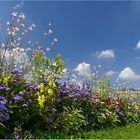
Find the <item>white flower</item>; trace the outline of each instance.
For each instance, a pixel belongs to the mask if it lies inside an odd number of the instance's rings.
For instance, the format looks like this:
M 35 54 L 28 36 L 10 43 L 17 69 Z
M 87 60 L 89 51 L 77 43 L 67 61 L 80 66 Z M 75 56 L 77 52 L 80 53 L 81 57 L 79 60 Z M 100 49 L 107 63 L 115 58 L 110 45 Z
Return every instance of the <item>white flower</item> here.
M 55 66 L 56 66 L 56 62 L 53 62 L 52 65 Z
M 18 24 L 20 21 L 19 17 L 17 20 Z
M 21 37 L 17 37 L 19 38 L 16 40 L 21 41 Z
M 26 50 L 29 51 L 32 49 L 28 47 Z
M 9 23 L 11 22 L 7 21 L 7 25 L 11 24 Z
M 4 48 L 5 48 L 6 44 L 4 43 L 2 43 L 1 47 Z
M 50 51 L 50 48 L 45 49 L 48 51 Z
M 17 12 L 14 11 L 12 14 L 12 16 L 16 17 L 17 16 Z
M 15 31 L 19 31 L 19 28 L 17 27 L 15 27 Z
M 25 26 L 22 22 L 20 25 L 21 27 L 25 27 Z
M 59 40 L 56 38 L 55 37 L 53 41 L 56 42 Z
M 65 67 L 62 71 L 63 73 L 67 73 L 68 71 L 67 67 L 66 69 Z
M 50 21 L 48 25 L 51 26 L 51 25 Z
M 32 26 L 35 27 L 37 26 L 33 23 Z
M 46 36 L 47 34 L 45 31 L 44 35 Z
M 28 30 L 33 31 L 33 26 L 30 26 L 28 29 Z
M 25 19 L 25 15 L 24 14 L 20 14 L 19 17 L 20 20 Z
M 50 34 L 52 34 L 52 30 L 50 28 L 48 32 Z

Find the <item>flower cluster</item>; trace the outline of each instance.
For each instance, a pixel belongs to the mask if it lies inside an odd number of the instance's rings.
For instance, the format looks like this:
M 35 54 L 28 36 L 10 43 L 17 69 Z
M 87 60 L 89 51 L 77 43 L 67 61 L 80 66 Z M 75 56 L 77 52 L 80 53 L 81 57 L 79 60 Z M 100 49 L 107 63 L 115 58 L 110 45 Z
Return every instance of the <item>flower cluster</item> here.
M 25 131 L 27 129 L 31 130 L 40 128 L 52 130 L 59 130 L 69 132 L 97 129 L 113 126 L 123 125 L 129 122 L 136 122 L 140 120 L 140 101 L 133 101 L 138 97 L 133 95 L 133 99 L 130 103 L 130 98 L 123 98 L 120 96 L 115 97 L 115 91 L 111 90 L 109 80 L 106 78 L 97 81 L 97 70 L 94 75 L 92 73 L 92 79 L 89 75 L 90 71 L 87 69 L 86 79 L 80 85 L 73 74 L 74 78 L 67 81 L 63 78 L 67 72 L 60 54 L 58 53 L 53 59 L 46 57 L 46 53 L 54 47 L 59 40 L 55 37 L 54 37 L 49 48 L 43 49 L 39 42 L 32 43 L 30 40 L 27 44 L 28 48 L 22 47 L 25 34 L 30 31 L 33 31 L 36 26 L 33 22 L 27 29 L 24 22 L 25 17 L 23 13 L 18 14 L 18 13 L 14 11 L 11 18 L 7 23 L 8 42 L 5 41 L 0 45 L 0 138 L 5 136 L 1 132 L 10 132 L 11 134 L 14 129 L 14 139 L 20 139 L 21 130 Z M 49 23 L 48 29 L 44 34 L 46 38 L 53 34 L 51 27 L 51 23 Z M 81 66 L 80 64 L 76 70 L 78 72 L 82 65 L 86 65 L 84 62 Z M 8 129 L 1 128 L 1 124 Z M 81 76 L 86 74 L 80 73 Z
M 5 97 L 1 96 L 0 97 L 0 123 L 2 121 L 6 121 L 10 119 L 9 114 L 9 110 L 6 105 L 7 103 L 7 101 Z

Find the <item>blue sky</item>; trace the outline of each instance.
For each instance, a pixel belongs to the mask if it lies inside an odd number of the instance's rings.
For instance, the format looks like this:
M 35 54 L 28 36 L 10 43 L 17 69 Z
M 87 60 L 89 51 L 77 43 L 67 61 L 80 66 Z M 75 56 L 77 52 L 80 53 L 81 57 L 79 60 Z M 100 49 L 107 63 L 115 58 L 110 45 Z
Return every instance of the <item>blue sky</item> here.
M 65 61 L 66 66 L 72 69 L 76 68 L 80 63 L 84 62 L 88 64 L 91 64 L 90 69 L 95 65 L 101 65 L 101 73 L 107 73 L 108 71 L 112 71 L 112 73 L 110 72 L 113 80 L 120 76 L 131 81 L 138 86 L 140 86 L 140 43 L 138 44 L 140 37 L 140 2 L 126 1 L 123 2 L 119 1 L 113 2 L 115 1 L 91 1 L 87 2 L 81 1 L 60 1 L 56 2 L 46 1 L 24 1 L 24 5 L 17 9 L 23 12 L 27 18 L 26 20 L 30 23 L 31 22 L 35 23 L 37 27 L 33 34 L 33 38 L 41 40 L 40 33 L 44 31 L 47 27 L 49 20 L 52 24 L 53 30 L 56 36 L 59 40 L 55 50 L 50 52 L 50 53 L 54 54 L 58 52 L 62 53 L 62 57 Z M 21 2 L 0 1 L 0 22 L 5 23 L 14 7 Z

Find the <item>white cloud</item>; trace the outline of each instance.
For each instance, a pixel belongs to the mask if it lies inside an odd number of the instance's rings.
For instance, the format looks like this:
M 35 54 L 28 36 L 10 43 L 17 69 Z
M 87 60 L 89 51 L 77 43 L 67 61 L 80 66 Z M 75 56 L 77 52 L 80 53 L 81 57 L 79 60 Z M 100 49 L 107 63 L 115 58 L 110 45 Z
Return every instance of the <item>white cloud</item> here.
M 115 55 L 114 50 L 110 49 L 106 50 L 104 50 L 96 52 L 96 54 L 97 58 L 101 59 L 106 58 L 115 58 Z
M 133 81 L 140 80 L 140 75 L 136 74 L 130 67 L 127 67 L 123 69 L 119 75 L 119 78 L 127 80 L 132 80 Z
M 77 72 L 78 72 L 79 75 L 84 76 L 88 76 L 88 78 L 91 72 L 91 67 L 90 69 L 91 65 L 90 64 L 83 62 L 79 64 L 78 65 L 74 70 Z
M 140 40 L 139 40 L 136 46 L 136 49 L 140 49 Z
M 109 72 L 108 70 L 105 74 L 105 75 L 110 77 L 116 74 L 118 72 L 111 70 Z

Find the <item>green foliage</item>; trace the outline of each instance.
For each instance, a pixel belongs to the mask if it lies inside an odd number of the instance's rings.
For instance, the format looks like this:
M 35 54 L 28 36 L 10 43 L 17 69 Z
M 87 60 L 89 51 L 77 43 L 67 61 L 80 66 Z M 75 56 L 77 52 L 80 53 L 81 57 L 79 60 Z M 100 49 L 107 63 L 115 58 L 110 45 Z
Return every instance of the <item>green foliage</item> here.
M 81 110 L 75 109 L 72 108 L 72 109 L 69 107 L 64 107 L 64 110 L 62 114 L 61 113 L 58 119 L 58 121 L 66 132 L 76 131 L 80 130 L 82 126 L 86 123 L 85 118 L 81 113 Z

